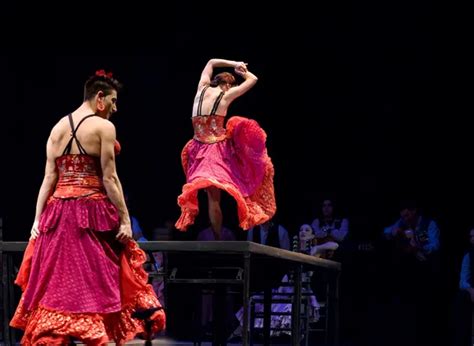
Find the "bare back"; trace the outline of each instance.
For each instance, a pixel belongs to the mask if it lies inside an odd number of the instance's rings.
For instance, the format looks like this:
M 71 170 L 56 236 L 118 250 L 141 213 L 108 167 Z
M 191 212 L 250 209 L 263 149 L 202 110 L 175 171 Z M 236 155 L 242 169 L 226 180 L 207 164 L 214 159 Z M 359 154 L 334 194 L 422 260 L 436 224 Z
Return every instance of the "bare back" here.
M 219 98 L 223 91 L 220 87 L 205 87 L 198 90 L 195 96 L 193 105 L 192 116 L 203 115 L 210 115 L 217 101 L 218 103 L 215 113 L 217 115 L 226 116 L 228 108 L 231 102 L 226 96 L 226 93 L 223 94 L 221 99 L 219 101 Z M 199 113 L 199 104 L 202 95 L 202 103 L 201 110 Z
M 86 119 L 81 123 L 81 120 L 87 116 L 87 114 L 74 114 L 73 112 L 72 118 L 75 129 L 79 123 L 80 125 L 75 135 L 78 141 L 88 155 L 99 157 L 101 153 L 101 134 L 104 130 L 104 124 L 109 121 L 97 116 L 93 116 Z M 65 116 L 55 125 L 51 132 L 49 139 L 48 152 L 47 154 L 49 158 L 55 159 L 63 154 L 66 147 L 71 138 L 72 130 L 68 116 Z M 70 154 L 80 154 L 81 152 L 78 147 L 77 142 L 73 140 L 71 145 Z

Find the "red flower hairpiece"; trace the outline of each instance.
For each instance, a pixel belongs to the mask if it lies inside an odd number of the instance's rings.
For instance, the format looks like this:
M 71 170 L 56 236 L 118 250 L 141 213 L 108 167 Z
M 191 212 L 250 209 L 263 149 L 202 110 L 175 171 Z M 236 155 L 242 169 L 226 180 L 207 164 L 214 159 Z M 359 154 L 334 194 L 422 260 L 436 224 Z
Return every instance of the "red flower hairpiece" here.
M 96 76 L 108 78 L 112 78 L 113 75 L 112 72 L 110 72 L 106 73 L 105 70 L 101 69 L 102 70 L 97 70 L 95 74 Z

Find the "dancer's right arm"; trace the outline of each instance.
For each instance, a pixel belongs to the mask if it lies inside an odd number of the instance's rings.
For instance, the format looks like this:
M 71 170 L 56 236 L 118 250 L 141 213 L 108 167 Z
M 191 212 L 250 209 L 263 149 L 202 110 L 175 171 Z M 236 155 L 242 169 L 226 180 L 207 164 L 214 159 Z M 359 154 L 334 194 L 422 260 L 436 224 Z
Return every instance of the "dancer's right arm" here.
M 120 228 L 116 238 L 123 241 L 132 237 L 131 223 L 122 188 L 116 169 L 114 147 L 116 136 L 115 126 L 110 121 L 106 120 L 101 127 L 100 131 L 101 143 L 101 164 L 103 175 L 103 182 L 108 196 L 114 205 L 117 207 L 120 219 Z
M 52 145 L 52 141 L 50 136 L 48 139 L 46 153 L 47 157 L 44 177 L 40 188 L 37 200 L 35 216 L 33 226 L 32 225 L 30 240 L 36 239 L 39 234 L 38 226 L 40 217 L 45 205 L 47 200 L 52 193 L 57 182 L 58 176 L 55 163 L 55 159 L 53 156 Z

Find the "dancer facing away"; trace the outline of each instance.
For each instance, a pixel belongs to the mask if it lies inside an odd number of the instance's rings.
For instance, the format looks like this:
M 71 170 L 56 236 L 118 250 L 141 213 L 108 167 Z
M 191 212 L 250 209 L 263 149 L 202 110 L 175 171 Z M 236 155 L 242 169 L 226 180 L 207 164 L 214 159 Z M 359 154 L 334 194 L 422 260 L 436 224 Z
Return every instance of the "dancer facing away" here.
M 176 228 L 184 231 L 193 223 L 199 211 L 197 192 L 203 188 L 207 192 L 209 216 L 211 226 L 217 240 L 221 238 L 222 222 L 222 213 L 220 205 L 221 189 L 236 199 L 240 227 L 245 230 L 271 219 L 276 210 L 273 182 L 274 169 L 265 145 L 266 134 L 256 121 L 235 115 L 229 119 L 225 128 L 224 123 L 228 108 L 232 102 L 252 88 L 257 83 L 257 77 L 247 69 L 247 63 L 220 59 L 210 59 L 201 74 L 194 100 L 192 115 L 192 122 L 195 136 L 184 147 L 181 156 L 183 168 L 186 175 L 186 182 L 178 199 L 178 204 L 181 208 L 181 215 L 176 224 Z M 226 71 L 213 76 L 214 69 L 218 67 L 229 67 L 245 81 L 237 85 L 235 75 Z
M 68 344 L 74 338 L 90 345 L 101 345 L 113 339 L 119 345 L 134 337 L 137 333 L 158 332 L 165 328 L 165 315 L 142 267 L 145 260 L 145 254 L 132 239 L 131 225 L 115 163 L 115 156 L 120 148 L 116 138 L 115 126 L 108 120 L 117 110 L 117 93 L 122 88 L 119 82 L 102 69 L 86 81 L 84 89 L 84 101 L 78 109 L 63 118 L 53 127 L 47 142 L 47 158 L 44 178 L 39 192 L 31 235 L 16 282 L 24 291 L 10 326 L 25 330 L 22 340 L 23 345 Z M 153 312 L 147 322 L 134 318 L 136 313 Z

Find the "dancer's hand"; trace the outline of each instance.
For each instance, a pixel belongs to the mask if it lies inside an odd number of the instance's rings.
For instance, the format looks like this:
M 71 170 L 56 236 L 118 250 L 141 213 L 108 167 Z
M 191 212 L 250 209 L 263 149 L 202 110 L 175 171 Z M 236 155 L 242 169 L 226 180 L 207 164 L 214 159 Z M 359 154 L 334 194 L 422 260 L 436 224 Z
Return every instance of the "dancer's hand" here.
M 247 68 L 247 63 L 242 62 L 238 62 L 235 66 L 234 68 L 234 72 L 239 75 L 243 75 L 244 74 L 248 71 Z
M 123 243 L 125 243 L 132 238 L 132 233 L 131 224 L 129 223 L 125 224 L 121 224 L 119 230 L 118 235 L 117 233 L 116 239 Z
M 31 229 L 30 236 L 29 240 L 33 240 L 37 238 L 39 234 L 39 228 L 38 230 L 39 221 L 37 220 L 35 220 L 33 225 Z

